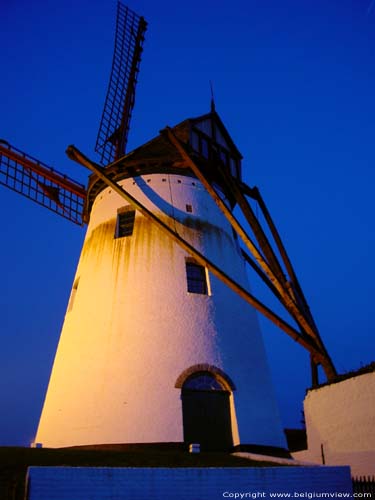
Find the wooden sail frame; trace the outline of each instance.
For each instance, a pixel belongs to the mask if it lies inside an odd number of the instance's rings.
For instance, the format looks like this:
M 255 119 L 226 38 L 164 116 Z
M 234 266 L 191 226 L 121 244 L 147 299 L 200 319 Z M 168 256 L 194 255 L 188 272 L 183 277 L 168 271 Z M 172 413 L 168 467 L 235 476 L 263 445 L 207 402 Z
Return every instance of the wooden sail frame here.
M 84 186 L 70 178 L 66 175 L 51 167 L 4 141 L 0 141 L 0 183 L 10 189 L 30 199 L 38 204 L 79 225 L 83 225 L 83 209 L 86 198 L 86 190 Z
M 116 31 L 111 73 L 104 106 L 97 137 L 95 149 L 100 155 L 100 162 L 104 165 L 109 163 L 125 154 L 126 147 L 132 111 L 135 101 L 135 90 L 143 48 L 142 47 L 147 24 L 144 18 L 139 16 L 133 11 L 118 1 L 116 24 Z

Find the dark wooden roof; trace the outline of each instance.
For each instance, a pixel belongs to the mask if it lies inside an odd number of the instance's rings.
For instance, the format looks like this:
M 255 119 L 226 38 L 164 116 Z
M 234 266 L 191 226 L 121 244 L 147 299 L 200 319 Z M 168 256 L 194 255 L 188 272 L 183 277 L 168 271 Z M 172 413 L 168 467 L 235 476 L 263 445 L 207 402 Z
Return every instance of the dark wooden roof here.
M 215 121 L 223 136 L 230 147 L 232 153 L 240 159 L 244 158 L 233 141 L 223 122 L 218 114 L 215 110 L 211 110 L 210 112 L 204 115 L 186 120 L 194 125 L 210 118 Z
M 153 173 L 173 173 L 183 175 L 188 175 L 194 177 L 194 175 L 185 163 L 176 149 L 162 133 L 161 134 L 135 149 L 105 168 L 106 172 L 112 180 L 117 181 L 130 177 Z M 233 151 L 239 159 L 242 157 L 232 140 L 216 111 L 211 112 L 194 118 L 189 118 L 181 122 L 172 128 L 173 132 L 183 143 L 188 144 L 190 137 L 190 130 L 193 125 L 210 117 L 215 120 L 221 132 L 230 145 L 233 146 Z M 93 173 L 89 178 L 86 203 L 84 209 L 84 222 L 88 221 L 92 205 L 97 195 L 106 187 L 105 183 Z

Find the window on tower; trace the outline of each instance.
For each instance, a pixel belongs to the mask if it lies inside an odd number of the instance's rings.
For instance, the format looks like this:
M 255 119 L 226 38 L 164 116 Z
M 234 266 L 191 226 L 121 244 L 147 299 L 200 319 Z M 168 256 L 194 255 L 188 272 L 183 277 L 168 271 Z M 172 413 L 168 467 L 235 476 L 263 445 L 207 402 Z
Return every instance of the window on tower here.
M 240 179 L 241 175 L 240 159 L 238 155 L 238 152 L 234 151 L 217 126 L 215 128 L 215 133 L 209 132 L 207 126 L 202 127 L 202 123 L 192 127 L 190 134 L 190 144 L 193 150 L 205 158 L 214 162 L 214 163 L 219 162 L 224 165 L 233 177 Z
M 214 390 L 217 391 L 224 391 L 225 389 L 221 383 L 209 372 L 199 372 L 192 375 L 184 382 L 183 389 L 202 391 Z
M 127 236 L 131 236 L 133 232 L 135 217 L 135 210 L 126 210 L 118 213 L 116 227 L 115 238 L 119 238 Z
M 206 268 L 194 262 L 188 261 L 186 263 L 187 289 L 191 293 L 201 294 L 208 295 L 208 290 L 206 274 Z
M 74 282 L 71 293 L 68 305 L 68 312 L 72 310 L 73 308 L 73 306 L 79 283 L 79 276 Z

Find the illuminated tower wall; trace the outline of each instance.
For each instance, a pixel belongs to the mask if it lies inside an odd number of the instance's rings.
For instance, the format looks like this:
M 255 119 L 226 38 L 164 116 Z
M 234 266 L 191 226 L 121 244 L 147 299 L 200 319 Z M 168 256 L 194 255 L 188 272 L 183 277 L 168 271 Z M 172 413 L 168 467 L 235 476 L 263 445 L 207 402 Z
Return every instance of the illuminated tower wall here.
M 175 443 L 205 441 L 204 433 L 212 432 L 209 440 L 224 440 L 226 445 L 250 444 L 286 448 L 256 312 L 224 284 L 192 260 L 188 254 L 109 188 L 103 186 L 93 198 L 89 223 L 71 294 L 35 441 L 47 447 L 112 443 Z M 248 290 L 248 284 L 242 257 L 231 226 L 198 180 L 187 172 L 157 172 L 149 167 L 149 173 L 129 172 L 119 182 L 125 189 Z M 216 419 L 199 414 L 202 405 L 218 415 Z

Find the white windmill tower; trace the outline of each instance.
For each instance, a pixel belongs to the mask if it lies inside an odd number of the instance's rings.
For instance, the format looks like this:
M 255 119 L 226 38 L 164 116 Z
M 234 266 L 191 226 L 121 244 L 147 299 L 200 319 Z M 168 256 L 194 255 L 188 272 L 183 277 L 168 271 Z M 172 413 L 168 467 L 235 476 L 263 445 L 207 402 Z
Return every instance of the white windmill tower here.
M 96 175 L 91 178 L 88 194 L 89 223 L 55 360 L 36 440 L 47 446 L 66 446 L 76 444 L 115 443 L 196 442 L 220 447 L 248 443 L 284 447 L 284 441 L 255 310 L 244 306 L 243 300 L 195 259 Z M 125 190 L 181 237 L 211 261 L 216 262 L 244 288 L 248 288 L 243 258 L 230 224 L 200 182 L 183 163 L 166 137 L 159 137 L 127 155 L 106 171 Z M 240 176 L 239 154 L 216 113 L 212 113 L 193 120 L 187 120 L 174 129 L 176 135 L 207 143 L 209 148 L 215 142 L 233 163 L 236 176 Z M 230 207 L 224 184 L 216 187 Z
M 242 183 L 241 156 L 213 106 L 208 114 L 184 121 L 172 129 L 168 128 L 148 143 L 127 154 L 125 149 L 146 22 L 119 3 L 115 50 L 110 84 L 97 143 L 104 167 L 100 167 L 86 158 L 74 147 L 68 147 L 68 156 L 93 170 L 87 190 L 8 145 L 0 145 L 2 157 L 0 181 L 76 222 L 82 216 L 88 227 L 71 294 L 35 441 L 46 447 L 130 443 L 144 444 L 167 443 L 200 443 L 203 449 L 229 449 L 240 446 L 258 450 L 262 447 L 286 448 L 256 313 L 257 309 L 276 323 L 310 352 L 314 366 L 321 363 L 329 378 L 335 377 L 335 371 L 318 333 L 290 263 L 258 190 Z M 297 323 L 298 331 L 267 308 L 250 293 L 245 270 L 247 261 L 276 295 Z M 247 196 L 257 199 L 273 234 L 283 262 L 279 262 L 264 232 L 253 214 Z M 234 216 L 233 209 L 237 202 L 240 206 L 257 241 L 256 245 Z M 10 184 L 11 172 L 22 169 L 27 182 Z M 35 197 L 25 186 L 34 185 Z M 248 250 L 241 249 L 239 236 Z

